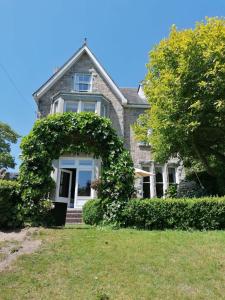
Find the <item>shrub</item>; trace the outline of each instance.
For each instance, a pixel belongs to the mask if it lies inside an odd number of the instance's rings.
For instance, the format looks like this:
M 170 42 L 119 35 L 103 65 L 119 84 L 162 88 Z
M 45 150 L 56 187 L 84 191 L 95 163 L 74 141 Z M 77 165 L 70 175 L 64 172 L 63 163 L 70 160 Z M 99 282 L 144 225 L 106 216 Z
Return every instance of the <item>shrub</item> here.
M 182 180 L 178 186 L 177 191 L 177 198 L 199 198 L 205 196 L 207 196 L 207 191 L 197 183 L 194 181 L 186 180 Z
M 103 214 L 104 214 L 102 206 L 101 201 L 100 199 L 94 199 L 87 201 L 83 207 L 83 221 L 87 224 L 92 225 L 96 225 L 100 223 L 103 219 Z
M 18 182 L 14 181 L 4 180 L 0 180 L 0 226 L 1 228 L 10 227 L 17 227 L 22 225 L 23 221 L 23 214 L 22 203 L 19 186 Z
M 53 221 L 51 213 L 53 206 L 53 202 L 49 199 L 41 199 L 38 201 L 34 201 L 30 199 L 29 202 L 26 198 L 25 202 L 23 199 L 23 207 L 22 207 L 24 218 L 24 222 L 28 223 L 33 226 L 44 226 L 53 225 Z
M 193 229 L 204 230 L 225 229 L 225 197 L 217 198 L 191 198 L 179 199 L 148 199 L 144 200 L 134 199 L 130 200 L 123 212 L 123 225 L 126 227 L 133 227 L 143 229 Z
M 169 185 L 169 186 L 166 191 L 165 193 L 165 197 L 168 198 L 176 198 L 177 196 L 177 184 L 172 184 L 174 185 Z

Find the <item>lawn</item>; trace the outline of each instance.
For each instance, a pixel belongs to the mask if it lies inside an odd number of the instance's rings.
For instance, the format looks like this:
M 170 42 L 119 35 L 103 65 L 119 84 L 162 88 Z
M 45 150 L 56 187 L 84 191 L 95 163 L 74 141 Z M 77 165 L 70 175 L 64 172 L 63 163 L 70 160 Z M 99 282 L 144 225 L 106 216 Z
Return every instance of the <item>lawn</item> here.
M 2 272 L 0 276 L 0 299 L 74 299 L 78 300 L 87 299 L 188 299 L 225 299 L 225 232 L 221 231 L 207 232 L 157 231 L 139 231 L 128 229 L 121 230 L 81 227 L 54 229 L 41 229 L 35 238 L 42 239 L 42 245 L 36 253 L 20 256 L 10 269 Z

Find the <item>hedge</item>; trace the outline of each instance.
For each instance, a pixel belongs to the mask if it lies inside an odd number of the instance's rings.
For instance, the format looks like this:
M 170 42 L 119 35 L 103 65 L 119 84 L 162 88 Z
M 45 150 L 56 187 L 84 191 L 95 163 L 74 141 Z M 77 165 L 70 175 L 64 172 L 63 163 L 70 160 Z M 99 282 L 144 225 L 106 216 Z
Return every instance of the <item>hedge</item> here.
M 203 197 L 205 198 L 167 199 L 147 199 L 143 200 L 137 199 L 133 199 L 129 201 L 126 207 L 123 211 L 123 220 L 122 225 L 125 227 L 132 227 L 142 229 L 154 229 L 158 230 L 169 229 L 180 229 L 184 230 L 189 229 L 206 230 L 225 229 L 225 197 L 217 198 L 219 197 Z
M 87 224 L 91 225 L 95 225 L 99 224 L 103 220 L 103 216 L 104 212 L 102 208 L 101 201 L 100 199 L 94 199 L 87 201 L 83 207 L 82 213 L 83 219 L 83 221 Z
M 21 226 L 23 222 L 23 217 L 21 207 L 21 198 L 19 189 L 19 185 L 16 181 L 0 180 L 0 228 L 15 227 Z

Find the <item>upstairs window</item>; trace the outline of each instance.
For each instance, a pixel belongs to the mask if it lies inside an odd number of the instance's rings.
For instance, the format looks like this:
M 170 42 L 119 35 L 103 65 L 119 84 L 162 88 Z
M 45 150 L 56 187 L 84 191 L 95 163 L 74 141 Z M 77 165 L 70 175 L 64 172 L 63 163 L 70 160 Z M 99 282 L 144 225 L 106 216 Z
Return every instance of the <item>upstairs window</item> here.
M 90 92 L 92 89 L 92 76 L 91 74 L 79 73 L 75 73 L 75 91 L 82 92 Z

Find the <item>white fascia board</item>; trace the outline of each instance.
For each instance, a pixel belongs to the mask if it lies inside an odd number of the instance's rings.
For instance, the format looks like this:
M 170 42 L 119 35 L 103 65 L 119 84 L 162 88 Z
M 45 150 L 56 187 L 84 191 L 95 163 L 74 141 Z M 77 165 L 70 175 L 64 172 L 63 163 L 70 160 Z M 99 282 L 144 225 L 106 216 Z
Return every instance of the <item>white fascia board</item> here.
M 38 101 L 39 98 L 43 96 L 43 94 L 47 92 L 54 84 L 58 80 L 63 76 L 66 72 L 79 58 L 83 53 L 85 51 L 87 53 L 101 73 L 107 82 L 108 82 L 112 89 L 121 100 L 122 104 L 126 104 L 127 100 L 123 95 L 119 89 L 100 64 L 92 53 L 86 45 L 84 45 L 68 62 L 65 66 L 61 69 L 37 92 L 34 95 L 35 100 Z
M 127 100 L 119 89 L 113 81 L 106 72 L 101 65 L 97 60 L 89 49 L 89 48 L 85 46 L 86 47 L 84 47 L 86 51 L 93 61 L 96 66 L 99 70 L 105 79 L 109 84 L 112 88 L 113 90 L 122 101 L 122 104 L 127 104 Z
M 150 108 L 150 105 L 148 104 L 127 104 L 122 106 L 126 107 L 130 108 L 128 107 L 133 108 L 141 108 L 146 109 Z
M 60 79 L 73 64 L 76 60 L 80 57 L 84 50 L 84 47 L 80 49 L 80 51 L 73 56 L 69 62 L 61 69 L 45 84 L 44 85 L 39 91 L 34 94 L 35 99 L 37 99 L 37 100 L 41 97 L 42 97 L 44 93 L 45 93 L 53 86 L 55 82 Z

